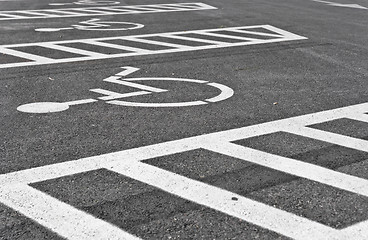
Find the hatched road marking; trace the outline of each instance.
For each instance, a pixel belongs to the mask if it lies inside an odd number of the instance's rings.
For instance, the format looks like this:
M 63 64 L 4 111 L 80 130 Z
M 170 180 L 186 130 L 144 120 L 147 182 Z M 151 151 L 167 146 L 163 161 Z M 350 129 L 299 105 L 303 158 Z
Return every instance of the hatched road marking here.
M 7 68 L 28 66 L 65 63 L 81 61 L 116 58 L 145 55 L 169 53 L 221 48 L 261 44 L 289 41 L 307 39 L 306 37 L 300 36 L 269 25 L 257 25 L 255 26 L 250 26 L 210 29 L 163 33 L 128 36 L 76 40 L 45 42 L 5 45 L 0 45 L 0 51 L 4 56 L 8 55 L 23 59 L 25 62 L 17 62 L 0 64 L 0 68 Z M 69 57 L 54 59 L 22 51 L 21 48 L 41 47 L 49 51 L 57 51 L 78 54 L 82 57 Z M 84 50 L 73 47 L 64 46 L 71 43 L 76 44 L 85 44 L 97 47 L 106 47 L 111 49 L 112 53 L 108 54 Z M 126 46 L 123 44 L 109 43 L 109 41 L 118 41 L 122 40 L 135 43 L 141 43 L 152 46 L 160 46 L 167 49 L 152 50 L 135 47 Z M 167 42 L 171 39 L 181 39 L 187 41 L 189 45 L 181 44 L 175 44 Z M 219 40 L 214 41 L 206 38 L 208 36 L 217 37 Z M 193 46 L 193 43 L 201 42 L 201 46 Z M 152 38 L 159 38 L 164 40 L 152 40 Z M 120 51 L 125 49 L 126 53 Z
M 12 20 L 29 19 L 52 18 L 79 17 L 90 16 L 113 15 L 133 14 L 150 13 L 174 12 L 179 11 L 184 11 L 207 10 L 216 9 L 218 8 L 202 3 L 177 3 L 175 4 L 164 4 L 144 5 L 122 6 L 98 7 L 76 8 L 51 9 L 33 10 L 0 11 L 0 20 Z
M 368 152 L 368 141 L 314 129 L 307 126 L 344 118 L 368 122 L 368 103 L 356 105 L 300 116 L 219 132 L 167 142 L 96 156 L 4 174 L 0 175 L 0 202 L 12 208 L 66 238 L 71 239 L 114 239 L 120 235 L 120 239 L 134 239 L 135 237 L 114 226 L 94 217 L 39 191 L 29 186 L 29 184 L 93 170 L 104 168 L 148 184 L 183 198 L 238 218 L 295 239 L 367 239 L 368 233 L 368 219 L 343 229 L 336 229 L 233 193 L 165 170 L 143 163 L 144 160 L 197 149 L 204 149 L 260 165 L 364 196 L 368 196 L 368 180 L 346 174 L 305 162 L 264 152 L 232 143 L 234 141 L 281 131 L 319 140 L 362 151 Z M 237 202 L 231 201 L 233 197 L 239 198 Z

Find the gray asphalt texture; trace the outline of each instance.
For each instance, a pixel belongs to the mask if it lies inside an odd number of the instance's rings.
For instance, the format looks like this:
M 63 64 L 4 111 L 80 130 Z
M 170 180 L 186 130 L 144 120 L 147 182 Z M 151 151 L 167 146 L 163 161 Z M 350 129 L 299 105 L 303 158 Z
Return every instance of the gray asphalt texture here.
M 86 17 L 0 21 L 0 45 L 117 36 L 268 24 L 308 38 L 305 40 L 177 53 L 172 53 L 58 64 L 0 69 L 0 174 L 138 147 L 266 122 L 341 107 L 368 102 L 368 10 L 336 7 L 307 0 L 204 0 L 200 2 L 219 8 L 214 10 L 123 15 L 97 16 L 101 19 L 145 24 L 143 29 L 119 32 L 104 32 L 71 30 L 51 33 L 34 32 L 35 28 L 67 26 L 92 18 Z M 144 239 L 288 239 L 279 234 L 186 200 L 137 181 L 104 169 L 93 171 L 32 184 L 36 188 Z M 205 150 L 197 150 L 146 160 L 145 163 L 236 193 L 337 229 L 341 229 L 368 218 L 368 198 Z M 234 96 L 224 101 L 207 105 L 178 108 L 147 108 L 116 106 L 102 102 L 74 106 L 63 112 L 48 114 L 28 114 L 15 110 L 19 105 L 35 102 L 60 102 L 100 97 L 88 89 L 101 88 L 130 93 L 127 87 L 113 88 L 102 80 L 119 72 L 124 65 L 141 69 L 128 77 L 173 77 L 206 80 L 223 84 L 235 90 Z M 240 145 L 314 164 L 364 178 L 368 178 L 368 153 L 281 132 L 234 142 Z M 0 203 L 0 239 L 63 239 L 49 230 Z M 216 95 L 216 91 L 193 84 L 172 86 L 168 83 L 155 86 L 173 89 L 168 93 L 161 93 L 153 98 L 146 96 L 131 98 L 135 100 L 172 102 L 203 99 Z M 343 119 L 309 127 L 368 140 L 368 123 Z M 58 8 L 49 6 L 47 0 L 0 1 L 0 11 Z M 154 0 L 122 0 L 120 5 L 179 3 L 184 1 Z M 54 53 L 34 48 L 28 51 L 52 57 L 59 57 Z M 367 0 L 351 0 L 343 3 L 354 3 L 368 7 Z M 64 8 L 82 7 L 70 5 Z M 9 60 L 0 58 L 0 62 Z

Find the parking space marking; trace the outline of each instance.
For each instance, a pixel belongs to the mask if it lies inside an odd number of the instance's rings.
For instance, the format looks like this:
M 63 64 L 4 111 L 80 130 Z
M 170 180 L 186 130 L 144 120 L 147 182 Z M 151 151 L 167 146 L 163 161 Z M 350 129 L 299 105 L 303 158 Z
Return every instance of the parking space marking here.
M 92 157 L 8 173 L 0 175 L 0 201 L 40 223 L 61 220 L 66 222 L 74 220 L 57 211 L 52 217 L 44 213 L 41 218 L 37 218 L 37 213 L 43 209 L 43 200 L 48 204 L 60 204 L 58 200 L 49 197 L 45 200 L 41 197 L 36 200 L 34 207 L 17 203 L 26 202 L 29 197 L 28 193 L 29 189 L 23 186 L 28 184 L 88 171 L 105 168 L 146 183 L 183 198 L 214 209 L 292 238 L 299 239 L 344 239 L 348 237 L 354 239 L 366 239 L 368 235 L 368 219 L 343 229 L 336 229 L 322 224 L 247 198 L 225 190 L 143 163 L 143 160 L 199 149 L 204 149 L 271 168 L 293 175 L 365 196 L 368 196 L 368 180 L 346 174 L 305 162 L 264 152 L 232 143 L 234 141 L 282 131 L 332 143 L 342 146 L 367 152 L 368 141 L 314 129 L 307 126 L 344 118 L 358 119 L 367 123 L 368 102 L 356 105 L 325 111 L 219 132 L 141 147 Z M 19 194 L 25 188 L 26 195 Z M 83 222 L 88 216 L 81 216 Z M 232 197 L 236 197 L 239 201 L 233 201 Z M 15 185 L 15 193 L 11 191 Z M 59 229 L 51 229 L 57 233 Z M 31 190 L 37 195 L 37 190 Z M 29 210 L 35 213 L 29 215 Z M 82 222 L 82 226 L 88 223 Z M 326 134 L 323 138 L 321 133 Z
M 191 3 L 160 4 L 143 5 L 123 6 L 99 7 L 75 8 L 52 9 L 30 10 L 0 11 L 0 20 L 10 20 L 29 19 L 52 18 L 79 17 L 90 16 L 113 15 L 133 14 L 152 13 L 172 12 L 183 11 L 210 10 L 217 8 L 204 3 L 196 2 Z
M 25 59 L 25 62 L 8 63 L 0 64 L 0 68 L 7 68 L 39 65 L 63 63 L 92 60 L 116 58 L 134 56 L 157 54 L 180 52 L 231 47 L 270 43 L 308 39 L 306 38 L 269 25 L 257 25 L 255 26 L 249 26 L 222 28 L 199 30 L 175 32 L 126 36 L 89 39 L 32 43 L 5 45 L 0 45 L 0 53 L 14 56 Z M 82 57 L 68 57 L 55 59 L 39 56 L 21 51 L 21 47 L 34 47 L 37 46 L 52 50 L 56 50 L 80 54 Z M 78 48 L 63 46 L 70 43 L 80 43 L 101 46 L 110 47 L 112 52 L 115 49 L 126 49 L 128 53 L 122 53 L 118 50 L 116 53 L 106 54 L 90 51 L 83 50 Z M 158 47 L 157 45 L 167 47 L 163 49 L 152 50 L 140 48 L 132 48 L 123 44 L 109 43 L 108 41 L 125 40 L 131 42 L 142 43 Z M 168 43 L 169 42 L 149 39 L 154 37 L 165 38 L 181 38 L 188 42 L 189 45 Z M 205 39 L 206 34 L 218 34 L 225 38 L 240 40 L 237 42 L 230 42 L 217 40 L 215 41 Z M 272 37 L 267 39 L 259 38 L 259 29 L 266 30 L 272 33 Z M 233 36 L 233 32 L 244 33 L 247 37 Z M 203 42 L 204 44 L 200 46 L 194 46 L 189 42 Z M 199 36 L 194 38 L 192 35 Z

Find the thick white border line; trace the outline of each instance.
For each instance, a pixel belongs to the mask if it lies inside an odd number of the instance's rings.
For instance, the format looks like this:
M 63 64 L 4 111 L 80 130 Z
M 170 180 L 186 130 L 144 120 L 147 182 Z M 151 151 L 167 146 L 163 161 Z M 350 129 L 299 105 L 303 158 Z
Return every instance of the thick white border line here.
M 305 136 L 334 143 L 339 145 L 367 151 L 364 146 L 368 145 L 368 141 L 346 137 L 346 141 L 342 140 L 345 136 L 326 133 L 327 138 L 321 139 L 320 129 L 316 132 L 313 128 L 309 135 L 305 126 L 343 118 L 362 119 L 367 122 L 368 103 L 356 105 L 250 126 L 173 141 L 91 157 L 4 174 L 0 175 L 0 201 L 58 233 L 63 235 L 63 227 L 57 228 L 54 222 L 62 218 L 66 225 L 74 222 L 74 214 L 81 214 L 81 226 L 87 225 L 86 221 L 100 221 L 95 219 L 89 220 L 90 216 L 79 211 L 70 206 L 66 206 L 61 202 L 27 186 L 27 184 L 102 168 L 106 168 L 124 175 L 154 186 L 173 194 L 236 217 L 287 236 L 297 239 L 344 239 L 348 238 L 359 239 L 368 239 L 368 221 L 363 221 L 341 230 L 338 230 L 252 200 L 230 192 L 139 162 L 144 160 L 201 148 L 238 158 L 291 174 L 362 195 L 368 196 L 368 184 L 367 180 L 300 161 L 271 154 L 230 143 L 232 141 L 282 131 L 296 133 Z M 61 203 L 60 211 L 50 214 L 39 212 L 48 206 L 56 206 Z M 115 234 L 116 230 L 113 226 L 106 234 Z M 235 202 L 230 199 L 234 196 L 239 199 Z M 295 129 L 304 129 L 297 133 Z M 27 201 L 34 196 L 30 203 Z M 123 230 L 122 235 L 127 234 Z M 64 215 L 61 211 L 66 211 Z

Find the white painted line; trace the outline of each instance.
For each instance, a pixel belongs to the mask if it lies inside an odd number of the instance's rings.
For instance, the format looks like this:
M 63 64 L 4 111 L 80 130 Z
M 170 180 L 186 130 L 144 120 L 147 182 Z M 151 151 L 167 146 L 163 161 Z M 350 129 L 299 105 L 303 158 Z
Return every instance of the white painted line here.
M 368 220 L 361 222 L 358 223 L 341 230 L 340 231 L 337 235 L 336 239 L 343 240 L 347 239 L 358 240 L 367 240 L 368 238 L 368 230 L 367 232 L 368 226 Z
M 143 77 L 141 78 L 124 78 L 124 80 L 129 81 L 171 81 L 186 82 L 197 83 L 201 84 L 208 83 L 208 81 L 195 79 L 179 78 L 161 77 Z
M 316 165 L 293 159 L 272 154 L 249 148 L 232 143 L 217 142 L 213 140 L 213 141 L 204 144 L 203 147 L 205 149 L 250 162 L 296 176 L 318 182 L 351 192 L 366 196 L 368 196 L 368 180 L 341 173 L 322 167 Z
M 130 239 L 140 239 L 104 221 L 96 218 L 67 204 L 60 201 L 27 185 L 13 185 L 6 187 L 0 187 L 0 201 L 10 207 L 31 219 L 48 228 L 63 237 L 69 239 L 88 240 L 109 239 L 113 240 Z
M 34 19 L 39 18 L 55 18 L 76 17 L 93 16 L 114 15 L 131 14 L 154 13 L 169 12 L 186 11 L 209 10 L 216 9 L 218 8 L 202 3 L 190 3 L 186 4 L 180 3 L 175 4 L 160 4 L 125 6 L 97 7 L 75 8 L 49 9 L 32 10 L 20 11 L 0 11 L 0 20 Z M 35 16 L 27 16 L 21 13 L 24 13 L 33 15 Z M 56 13 L 61 13 L 61 15 L 55 14 Z M 171 6 L 171 8 L 167 8 L 167 6 Z M 78 12 L 74 12 L 72 11 L 80 11 Z
M 38 167 L 4 174 L 0 174 L 0 186 L 10 186 L 20 184 L 28 184 L 43 181 L 84 172 L 96 170 L 118 161 L 141 161 L 157 157 L 193 150 L 199 148 L 201 141 L 198 137 L 191 138 L 171 141 L 158 144 L 140 147 L 106 154 L 98 155 L 90 157 L 48 165 Z
M 89 51 L 72 47 L 70 47 L 58 45 L 47 43 L 45 43 L 41 46 L 48 48 L 72 53 L 76 54 L 83 55 L 93 58 L 105 58 L 109 55 L 90 51 Z
M 196 101 L 184 102 L 164 103 L 150 103 L 134 102 L 122 101 L 118 100 L 114 100 L 112 101 L 108 101 L 107 103 L 115 105 L 125 106 L 132 107 L 145 107 L 154 108 L 165 107 L 169 108 L 174 107 L 180 107 L 195 106 L 208 104 L 206 102 L 202 101 Z
M 118 49 L 129 51 L 136 53 L 142 54 L 148 54 L 153 51 L 147 50 L 126 46 L 114 44 L 104 42 L 100 42 L 92 40 L 86 40 L 82 42 L 94 45 L 99 46 Z
M 66 102 L 64 103 L 70 106 L 74 105 L 78 105 L 90 103 L 96 102 L 99 100 L 93 99 L 82 99 L 84 100 L 79 100 Z
M 19 50 L 16 50 L 8 48 L 2 48 L 0 45 L 0 53 L 9 55 L 13 56 L 30 60 L 37 62 L 48 62 L 52 63 L 54 60 L 50 58 L 48 58 L 41 56 L 24 52 Z M 1 63 L 0 65 L 1 67 Z
M 104 81 L 118 84 L 126 86 L 135 88 L 140 89 L 144 91 L 154 92 L 158 93 L 162 92 L 166 92 L 169 90 L 163 89 L 152 87 L 149 86 L 136 83 L 130 82 L 128 78 L 127 80 L 129 81 L 119 80 L 117 80 L 121 77 L 117 76 L 118 77 L 112 76 L 114 77 L 111 77 L 104 79 Z
M 120 67 L 123 69 L 125 69 L 125 70 L 120 72 L 114 75 L 117 76 L 121 77 L 129 75 L 141 69 L 133 67 L 127 66 L 124 67 Z
M 275 37 L 283 37 L 283 35 L 274 34 L 270 33 L 266 33 L 254 31 L 251 31 L 239 29 L 240 30 L 235 30 L 236 32 L 249 34 L 262 36 Z
M 109 12 L 101 10 L 93 9 L 79 9 L 81 10 L 77 10 L 84 13 L 91 13 L 101 15 L 109 15 Z
M 350 8 L 361 9 L 366 9 L 364 10 L 368 9 L 367 7 L 363 7 L 363 6 L 356 4 L 342 4 L 333 2 L 318 0 L 313 0 L 311 1 L 317 2 L 324 3 L 331 6 L 342 7 Z
M 147 39 L 143 39 L 138 37 L 125 37 L 125 39 L 132 41 L 144 43 L 155 45 L 170 47 L 175 48 L 177 48 L 189 50 L 193 47 L 187 47 L 189 46 L 179 44 L 175 44 L 164 42 L 151 40 Z
M 47 12 L 54 13 L 57 13 L 62 15 L 60 16 L 67 15 L 80 15 L 80 13 L 69 11 L 71 10 L 72 10 L 74 9 L 70 9 L 68 12 L 68 10 L 64 9 L 66 10 L 60 10 L 54 9 L 56 10 L 47 9 Z M 55 15 L 57 14 L 53 14 Z
M 223 38 L 235 39 L 239 40 L 248 41 L 259 41 L 257 42 L 262 43 L 262 40 L 254 38 L 243 37 L 231 35 L 222 34 L 210 32 L 202 32 L 198 34 L 201 34 L 199 35 L 211 36 Z M 236 30 L 232 30 L 233 32 Z
M 165 33 L 150 34 L 140 35 L 102 38 L 61 41 L 30 43 L 6 45 L 0 46 L 0 51 L 18 47 L 24 47 L 41 46 L 47 48 L 55 49 L 68 52 L 79 53 L 87 56 L 76 58 L 47 59 L 40 56 L 43 60 L 37 60 L 29 62 L 14 63 L 0 64 L 0 68 L 7 68 L 23 66 L 28 66 L 48 64 L 65 63 L 81 61 L 104 59 L 133 56 L 170 53 L 201 50 L 212 49 L 260 44 L 280 42 L 287 41 L 302 40 L 307 38 L 267 25 L 260 25 L 256 26 L 240 27 L 187 31 Z M 162 37 L 173 36 L 174 38 L 178 35 L 183 35 L 191 33 L 202 34 L 220 30 L 223 31 L 230 31 L 238 29 L 251 29 L 253 28 L 263 28 L 272 30 L 278 34 L 283 34 L 283 37 L 279 37 L 265 40 L 263 39 L 256 39 L 242 38 L 242 42 L 233 43 L 207 40 L 201 41 L 203 40 L 192 39 L 196 42 L 200 41 L 209 43 L 206 45 L 194 47 L 190 45 L 174 44 L 158 41 L 149 40 L 143 38 L 154 37 Z M 159 45 L 168 47 L 171 49 L 159 50 L 151 50 L 136 48 L 131 48 L 135 52 L 125 53 L 118 52 L 109 54 L 103 54 L 91 51 L 87 51 L 75 48 L 69 48 L 62 46 L 71 43 L 87 43 L 93 45 L 95 41 L 97 46 L 101 46 L 105 44 L 104 41 L 108 41 L 111 40 L 128 40 L 132 42 L 143 43 L 150 45 Z M 129 50 L 129 48 L 121 44 L 121 48 Z M 14 52 L 15 56 L 19 55 L 19 52 Z M 237 38 L 232 36 L 228 38 Z M 222 34 L 220 35 L 224 36 L 227 34 Z M 113 46 L 119 44 L 113 44 Z
M 134 96 L 138 96 L 147 94 L 151 94 L 151 92 L 141 91 L 128 93 L 124 93 L 124 94 L 111 91 L 102 89 L 90 89 L 90 91 L 102 94 L 108 96 L 100 97 L 98 99 L 106 101 L 122 98 L 125 98 Z
M 356 105 L 315 113 L 219 132 L 167 142 L 96 156 L 9 173 L 0 175 L 0 201 L 22 213 L 32 211 L 26 216 L 38 220 L 40 215 L 49 213 L 37 213 L 45 208 L 36 198 L 36 203 L 31 208 L 33 199 L 26 192 L 30 189 L 25 189 L 26 194 L 22 194 L 23 187 L 17 188 L 17 186 L 102 168 L 106 168 L 162 189 L 178 196 L 217 210 L 265 228 L 296 239 L 345 239 L 352 236 L 353 239 L 366 239 L 361 236 L 368 236 L 367 221 L 361 222 L 340 230 L 334 229 L 324 225 L 295 215 L 218 188 L 139 162 L 145 160 L 196 149 L 206 149 L 278 170 L 297 176 L 309 179 L 334 187 L 362 195 L 368 197 L 368 180 L 335 171 L 308 163 L 263 152 L 231 143 L 231 141 L 282 131 L 289 132 L 311 125 L 362 114 L 368 113 L 368 103 Z M 53 221 L 58 222 L 62 221 L 63 208 L 52 207 Z M 348 147 L 368 151 L 364 146 L 362 149 L 362 142 L 354 140 Z M 344 136 L 336 136 L 338 140 L 330 138 L 336 135 L 330 135 L 324 140 L 339 144 Z M 311 130 L 309 137 L 316 139 L 321 139 L 321 134 Z M 19 189 L 19 193 L 14 196 L 6 197 L 12 189 Z M 82 225 L 86 225 L 86 216 L 81 213 Z M 24 211 L 18 201 L 27 204 L 30 200 L 30 206 L 26 205 Z M 53 206 L 59 204 L 57 200 L 48 199 Z M 239 201 L 231 201 L 231 197 L 237 197 Z M 53 229 L 57 234 L 64 229 Z M 134 68 L 125 68 L 125 71 L 134 71 Z M 346 137 L 347 143 L 352 138 Z M 107 239 L 104 234 L 100 239 Z M 48 222 L 40 224 L 48 226 Z M 87 226 L 93 228 L 92 224 Z
M 180 36 L 169 34 L 167 35 L 165 35 L 165 37 L 175 39 L 190 41 L 199 42 L 210 44 L 223 44 L 223 42 L 210 40 L 203 39 L 190 37 Z
M 11 14 L 5 13 L 0 11 L 0 16 L 0 20 L 17 19 L 20 19 L 24 17 L 15 14 Z M 1 18 L 1 17 L 5 16 L 5 18 Z
M 37 16 L 49 16 L 54 17 L 58 15 L 52 15 L 40 12 L 28 11 L 17 11 L 17 13 L 32 15 Z
M 211 102 L 217 102 L 222 101 L 229 98 L 234 95 L 234 90 L 224 85 L 216 83 L 208 83 L 207 85 L 213 86 L 214 87 L 220 89 L 221 92 L 220 95 L 217 96 L 212 98 L 206 99 L 206 101 Z
M 330 236 L 336 234 L 337 230 L 324 225 L 272 207 L 255 201 L 234 193 L 202 183 L 150 165 L 138 162 L 128 162 L 121 161 L 112 165 L 109 169 L 116 172 L 158 188 L 191 201 L 211 208 L 216 210 L 263 227 L 276 232 L 282 232 L 283 235 L 297 239 L 325 239 Z M 236 197 L 238 201 L 233 201 L 231 197 Z
M 351 119 L 353 119 L 358 121 L 367 122 L 368 124 L 368 114 L 355 114 L 357 115 L 352 115 L 348 117 Z
M 294 127 L 290 126 L 292 127 L 287 128 L 287 131 L 294 134 L 319 140 L 331 143 L 349 148 L 356 149 L 356 150 L 368 152 L 368 142 L 367 140 L 359 139 L 347 136 L 321 130 L 312 128 L 304 127 Z

